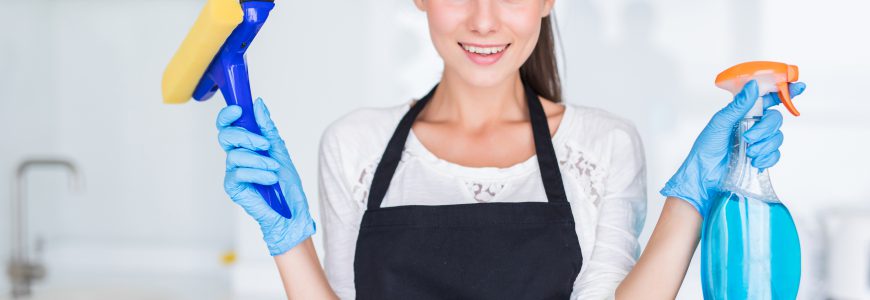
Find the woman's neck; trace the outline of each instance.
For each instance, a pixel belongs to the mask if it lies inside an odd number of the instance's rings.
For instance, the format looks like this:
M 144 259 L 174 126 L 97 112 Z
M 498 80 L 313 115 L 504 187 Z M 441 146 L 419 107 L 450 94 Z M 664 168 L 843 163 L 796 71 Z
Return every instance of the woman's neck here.
M 524 89 L 518 73 L 495 85 L 487 87 L 474 86 L 463 80 L 455 74 L 445 71 L 441 82 L 432 99 L 420 116 L 421 120 L 434 123 L 450 123 L 461 128 L 467 128 L 471 130 L 485 128 L 494 123 L 508 121 L 522 121 L 528 119 L 527 107 L 524 94 Z

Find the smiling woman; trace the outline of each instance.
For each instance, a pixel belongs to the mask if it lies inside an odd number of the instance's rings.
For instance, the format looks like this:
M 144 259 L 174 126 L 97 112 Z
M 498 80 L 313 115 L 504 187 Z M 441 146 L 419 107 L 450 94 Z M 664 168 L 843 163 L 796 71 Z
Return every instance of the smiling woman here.
M 238 107 L 226 107 L 218 116 L 221 144 L 227 152 L 226 192 L 258 221 L 280 272 L 288 297 L 296 299 L 342 298 L 347 299 L 606 299 L 661 299 L 674 298 L 697 244 L 701 214 L 682 198 L 670 197 L 644 255 L 640 257 L 639 235 L 646 215 L 646 169 L 643 145 L 633 123 L 600 109 L 561 103 L 561 85 L 557 71 L 550 14 L 555 0 L 415 0 L 416 7 L 427 15 L 430 37 L 444 64 L 441 80 L 422 98 L 387 107 L 358 109 L 333 122 L 321 136 L 318 181 L 324 236 L 325 270 L 320 267 L 310 236 L 314 233 L 313 221 L 307 216 L 308 204 L 292 160 L 262 100 L 253 105 L 262 136 L 230 126 L 239 116 Z M 729 116 L 737 115 L 757 93 L 749 84 L 734 102 L 714 117 L 700 139 L 704 145 L 727 145 L 728 135 L 717 134 L 734 127 Z M 287 220 L 269 209 L 260 195 L 248 189 L 252 183 L 267 185 L 279 182 L 295 217 Z M 669 185 L 690 191 L 699 190 L 697 183 L 722 169 L 704 165 L 679 171 Z M 728 146 L 694 148 L 696 155 L 716 159 Z M 779 128 L 766 123 L 764 134 L 775 134 Z M 691 155 L 686 165 L 697 166 Z M 255 152 L 267 150 L 271 158 Z M 701 196 L 696 202 L 711 201 Z M 775 151 L 778 145 L 763 148 Z

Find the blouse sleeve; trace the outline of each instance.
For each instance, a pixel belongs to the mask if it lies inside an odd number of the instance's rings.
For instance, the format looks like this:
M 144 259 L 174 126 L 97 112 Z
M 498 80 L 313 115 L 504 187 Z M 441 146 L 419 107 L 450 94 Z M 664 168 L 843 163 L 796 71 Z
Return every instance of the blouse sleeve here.
M 596 239 L 589 258 L 583 267 L 584 269 L 575 283 L 571 299 L 613 299 L 616 289 L 636 263 L 640 253 L 638 237 L 643 227 L 646 214 L 646 174 L 644 150 L 641 140 L 634 126 L 627 122 L 608 133 L 609 147 L 601 147 L 609 154 L 602 154 L 602 157 L 610 157 L 609 167 L 605 173 L 604 192 L 598 205 L 599 214 L 596 229 Z
M 342 154 L 340 144 L 335 128 L 327 128 L 323 135 L 319 146 L 318 177 L 318 186 L 320 206 L 320 216 L 324 237 L 324 267 L 327 278 L 332 288 L 341 299 L 355 299 L 355 292 L 353 262 L 359 225 L 362 215 L 361 206 L 353 200 L 351 189 L 353 185 L 347 169 L 353 167 L 347 165 Z

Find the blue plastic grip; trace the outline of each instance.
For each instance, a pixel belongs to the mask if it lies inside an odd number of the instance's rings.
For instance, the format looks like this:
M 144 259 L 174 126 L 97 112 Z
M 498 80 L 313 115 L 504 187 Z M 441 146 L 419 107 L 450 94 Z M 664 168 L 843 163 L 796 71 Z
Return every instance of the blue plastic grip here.
M 249 0 L 241 3 L 244 14 L 243 20 L 232 33 L 217 54 L 194 91 L 193 98 L 198 101 L 208 100 L 219 88 L 226 101 L 227 105 L 238 105 L 243 109 L 240 118 L 232 126 L 238 126 L 258 135 L 262 134 L 254 116 L 251 90 L 245 57 L 245 53 L 274 6 L 274 2 L 267 0 Z M 281 188 L 278 184 L 268 186 L 253 184 L 271 208 L 284 217 L 290 219 L 292 215 Z M 258 151 L 260 155 L 269 156 L 267 151 Z

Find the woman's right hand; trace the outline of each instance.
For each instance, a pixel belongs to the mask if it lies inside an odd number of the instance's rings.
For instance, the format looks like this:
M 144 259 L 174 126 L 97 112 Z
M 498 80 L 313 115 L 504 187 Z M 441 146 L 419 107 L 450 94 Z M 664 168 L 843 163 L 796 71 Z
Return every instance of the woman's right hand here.
M 225 107 L 217 116 L 218 139 L 221 146 L 227 154 L 224 187 L 226 193 L 252 217 L 258 222 L 271 255 L 279 255 L 291 249 L 315 233 L 316 226 L 309 213 L 307 199 L 303 191 L 300 179 L 284 143 L 277 130 L 262 99 L 257 98 L 253 106 L 256 121 L 263 136 L 252 133 L 244 128 L 230 125 L 242 115 L 241 107 L 234 105 Z M 273 210 L 252 184 L 270 185 L 279 184 L 292 214 L 292 219 L 285 218 Z M 255 151 L 268 151 L 269 157 L 260 154 Z

